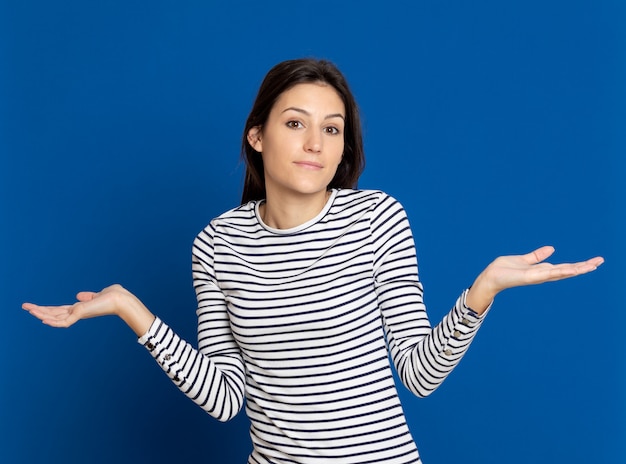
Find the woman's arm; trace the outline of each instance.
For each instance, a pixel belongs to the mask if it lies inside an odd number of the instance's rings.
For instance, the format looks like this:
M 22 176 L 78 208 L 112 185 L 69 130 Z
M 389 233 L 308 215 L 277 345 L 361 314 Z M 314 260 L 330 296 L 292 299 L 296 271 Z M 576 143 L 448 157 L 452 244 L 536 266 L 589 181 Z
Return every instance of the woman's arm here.
M 229 420 L 237 414 L 243 405 L 244 383 L 243 363 L 237 349 L 216 349 L 212 346 L 202 346 L 198 350 L 182 339 L 170 328 L 150 312 L 137 297 L 119 285 L 113 285 L 99 292 L 80 292 L 77 296 L 78 302 L 72 305 L 54 306 L 42 306 L 24 302 L 23 308 L 46 324 L 55 327 L 69 327 L 81 319 L 110 315 L 116 315 L 123 319 L 137 335 L 141 344 L 146 348 L 176 386 L 210 415 L 221 421 Z M 216 338 L 230 337 L 228 325 L 223 322 L 222 311 L 216 309 L 199 298 L 200 305 L 198 311 L 200 322 L 210 326 Z
M 554 252 L 553 247 L 543 247 L 525 255 L 500 257 L 493 261 L 479 276 L 470 289 L 464 292 L 440 323 L 431 328 L 423 300 L 422 286 L 419 280 L 415 250 L 411 230 L 402 206 L 390 197 L 385 197 L 377 207 L 372 224 L 372 234 L 375 253 L 375 276 L 378 300 L 381 309 L 391 356 L 402 381 L 417 396 L 427 396 L 439 386 L 458 363 L 468 349 L 483 321 L 485 313 L 496 294 L 507 288 L 558 280 L 592 271 L 604 261 L 599 257 L 578 263 L 553 265 L 542 262 Z
M 116 315 L 123 319 L 139 337 L 139 341 L 150 353 L 166 374 L 177 387 L 208 414 L 221 421 L 232 419 L 243 406 L 245 390 L 245 371 L 241 354 L 230 329 L 224 295 L 216 284 L 212 271 L 212 238 L 210 228 L 200 234 L 194 243 L 193 269 L 194 285 L 198 300 L 198 348 L 183 340 L 166 324 L 151 313 L 139 299 L 119 285 L 110 286 L 100 292 L 80 292 L 77 296 L 78 302 L 71 305 L 55 306 L 41 306 L 25 302 L 22 307 L 46 324 L 55 327 L 68 327 L 82 319 L 108 315 Z

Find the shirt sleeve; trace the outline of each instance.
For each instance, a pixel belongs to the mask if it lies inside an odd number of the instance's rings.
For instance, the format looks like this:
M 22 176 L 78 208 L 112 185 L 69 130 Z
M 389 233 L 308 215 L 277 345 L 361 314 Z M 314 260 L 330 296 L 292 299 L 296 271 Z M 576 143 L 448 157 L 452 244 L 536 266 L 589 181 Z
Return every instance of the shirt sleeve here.
M 375 209 L 371 222 L 374 251 L 374 278 L 386 336 L 391 357 L 401 380 L 408 389 L 418 396 L 427 396 L 439 386 L 459 362 L 469 347 L 484 319 L 487 312 L 479 315 L 465 305 L 466 289 L 460 296 L 452 308 L 438 325 L 431 327 L 423 300 L 423 288 L 419 279 L 415 247 L 409 223 L 405 212 L 401 205 L 391 197 L 385 195 Z
M 193 280 L 198 302 L 198 350 L 182 339 L 169 327 L 157 317 L 146 334 L 137 341 L 146 348 L 178 388 L 210 415 L 221 421 L 232 419 L 241 409 L 244 401 L 245 372 L 242 357 L 230 329 L 224 295 L 215 281 L 213 270 L 213 229 L 211 225 L 194 240 L 192 262 Z

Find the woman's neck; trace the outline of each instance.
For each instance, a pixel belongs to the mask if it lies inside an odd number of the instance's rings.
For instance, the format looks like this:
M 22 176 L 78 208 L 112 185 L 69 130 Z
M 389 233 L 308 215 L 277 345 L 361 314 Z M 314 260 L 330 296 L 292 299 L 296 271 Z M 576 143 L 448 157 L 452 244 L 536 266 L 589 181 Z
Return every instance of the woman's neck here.
M 259 213 L 263 222 L 268 226 L 277 229 L 290 229 L 305 223 L 314 218 L 322 211 L 331 195 L 331 191 L 325 191 L 315 195 L 288 196 L 288 197 L 268 194 L 266 200 L 259 208 Z

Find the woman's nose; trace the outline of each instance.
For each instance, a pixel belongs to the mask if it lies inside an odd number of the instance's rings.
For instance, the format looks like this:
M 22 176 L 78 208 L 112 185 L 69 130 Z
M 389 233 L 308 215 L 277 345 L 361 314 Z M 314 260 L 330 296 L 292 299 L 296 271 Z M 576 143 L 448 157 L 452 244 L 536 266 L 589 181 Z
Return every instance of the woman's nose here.
M 307 133 L 307 137 L 305 141 L 305 151 L 309 152 L 316 153 L 320 152 L 322 148 L 322 135 L 317 131 L 314 130 Z

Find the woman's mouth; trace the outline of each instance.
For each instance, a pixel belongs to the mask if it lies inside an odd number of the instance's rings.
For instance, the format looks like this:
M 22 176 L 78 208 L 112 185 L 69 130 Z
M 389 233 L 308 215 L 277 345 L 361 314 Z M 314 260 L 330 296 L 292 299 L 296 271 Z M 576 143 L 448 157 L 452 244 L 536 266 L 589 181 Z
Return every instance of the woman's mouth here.
M 293 163 L 297 165 L 298 166 L 306 169 L 317 170 L 322 169 L 323 165 L 317 162 L 311 161 L 298 161 Z

